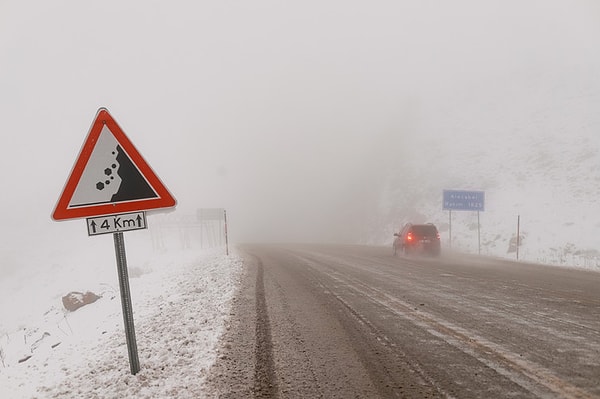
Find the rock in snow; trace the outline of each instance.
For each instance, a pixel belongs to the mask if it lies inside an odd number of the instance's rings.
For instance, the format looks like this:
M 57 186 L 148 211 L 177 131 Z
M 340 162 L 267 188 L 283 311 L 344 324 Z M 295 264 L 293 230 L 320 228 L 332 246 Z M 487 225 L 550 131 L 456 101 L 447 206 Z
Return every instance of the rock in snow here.
M 72 292 L 62 297 L 62 301 L 63 305 L 67 310 L 72 312 L 84 306 L 95 302 L 101 297 L 92 292 L 89 291 L 85 293 L 77 292 Z

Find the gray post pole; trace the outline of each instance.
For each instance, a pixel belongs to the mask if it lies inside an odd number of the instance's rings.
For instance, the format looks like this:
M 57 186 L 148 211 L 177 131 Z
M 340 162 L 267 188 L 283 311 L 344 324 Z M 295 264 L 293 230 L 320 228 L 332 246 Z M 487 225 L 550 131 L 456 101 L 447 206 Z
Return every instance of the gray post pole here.
M 135 332 L 133 318 L 133 313 L 128 274 L 123 234 L 122 232 L 113 233 L 114 239 L 115 249 L 118 273 L 124 322 L 127 344 L 131 372 L 134 376 L 140 369 Z
M 477 211 L 478 221 L 478 253 L 480 256 L 481 252 L 481 248 L 480 231 L 480 213 L 481 212 Z
M 225 237 L 226 249 L 226 253 L 227 257 L 229 255 L 228 240 L 227 221 L 226 209 L 225 211 L 224 209 L 224 225 Z
M 219 222 L 219 246 L 222 247 L 223 245 L 223 235 L 224 237 L 223 228 L 223 220 L 220 219 Z
M 516 258 L 517 260 L 519 259 L 519 255 L 520 237 L 520 215 L 518 215 L 517 224 L 517 228 L 516 247 Z
M 452 212 L 453 211 L 449 210 L 449 247 L 451 250 L 452 246 Z

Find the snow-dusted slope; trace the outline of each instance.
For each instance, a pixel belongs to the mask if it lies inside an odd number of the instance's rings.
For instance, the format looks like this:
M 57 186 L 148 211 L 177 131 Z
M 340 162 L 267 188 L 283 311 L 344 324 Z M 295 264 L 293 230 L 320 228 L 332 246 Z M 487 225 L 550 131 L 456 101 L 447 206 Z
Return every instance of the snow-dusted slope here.
M 522 242 L 519 259 L 554 264 L 578 266 L 600 269 L 600 108 L 600 80 L 580 82 L 575 75 L 572 81 L 545 82 L 543 90 L 529 87 L 543 78 L 531 78 L 530 86 L 522 76 L 520 84 L 505 80 L 506 87 L 503 98 L 487 98 L 482 92 L 458 106 L 447 103 L 439 107 L 438 117 L 434 120 L 418 121 L 412 129 L 414 134 L 400 144 L 399 157 L 392 162 L 380 203 L 380 223 L 386 220 L 390 233 L 406 221 L 435 222 L 442 232 L 442 238 L 448 246 L 449 214 L 441 209 L 442 189 L 484 190 L 486 194 L 485 211 L 480 213 L 482 254 L 515 258 L 515 253 L 507 253 L 510 239 L 516 236 L 518 215 L 520 215 Z M 452 217 L 452 247 L 473 253 L 478 251 L 477 213 L 454 211 Z M 390 236 L 377 235 L 376 242 L 392 242 Z
M 240 278 L 241 259 L 234 255 L 226 256 L 222 248 L 212 250 L 202 249 L 197 244 L 191 247 L 177 237 L 180 230 L 174 228 L 170 243 L 153 249 L 151 235 L 148 231 L 125 233 L 134 320 L 141 371 L 134 377 L 130 373 L 112 237 L 86 237 L 64 254 L 55 253 L 45 259 L 28 259 L 38 267 L 16 271 L 2 282 L 0 296 L 2 307 L 0 322 L 0 397 L 17 399 L 81 397 L 90 398 L 152 398 L 165 397 L 190 398 L 205 397 L 203 382 L 216 356 L 216 346 L 229 314 L 229 304 Z M 70 291 L 88 291 L 96 292 L 102 296 L 98 301 L 72 312 L 65 311 L 60 298 Z M 36 269 L 35 275 L 26 270 Z

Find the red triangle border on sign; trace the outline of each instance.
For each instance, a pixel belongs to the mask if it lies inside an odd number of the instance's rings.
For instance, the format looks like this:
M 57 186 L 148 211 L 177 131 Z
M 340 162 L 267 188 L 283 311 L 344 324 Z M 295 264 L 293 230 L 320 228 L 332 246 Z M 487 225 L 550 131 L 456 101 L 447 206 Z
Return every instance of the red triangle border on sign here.
M 107 215 L 121 213 L 174 207 L 176 203 L 175 199 L 141 155 L 110 114 L 106 108 L 100 108 L 97 114 L 61 195 L 52 214 L 52 218 L 58 221 L 63 220 Z M 122 148 L 139 171 L 151 186 L 158 197 L 111 203 L 96 204 L 87 206 L 69 207 L 70 203 L 98 140 L 104 125 L 106 125 Z

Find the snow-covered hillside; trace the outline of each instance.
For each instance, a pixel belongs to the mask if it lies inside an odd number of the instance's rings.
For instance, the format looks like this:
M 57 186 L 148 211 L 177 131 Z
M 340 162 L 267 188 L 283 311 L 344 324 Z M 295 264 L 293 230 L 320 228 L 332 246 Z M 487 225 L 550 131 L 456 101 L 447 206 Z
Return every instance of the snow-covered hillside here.
M 517 254 L 508 252 L 510 240 L 517 236 L 517 218 L 520 214 L 520 231 L 523 238 L 519 258 L 528 261 L 600 269 L 600 149 L 600 77 L 594 81 L 579 81 L 574 71 L 570 71 L 573 80 L 562 81 L 558 78 L 552 85 L 542 77 L 514 77 L 521 82 L 513 83 L 505 77 L 505 98 L 479 96 L 466 99 L 460 106 L 449 103 L 439 106 L 439 118 L 434 121 L 418 120 L 418 108 L 415 123 L 409 128 L 414 132 L 412 141 L 397 143 L 397 155 L 390 164 L 379 206 L 378 224 L 388 226 L 384 235 L 371 232 L 375 242 L 390 243 L 392 238 L 390 233 L 407 221 L 436 223 L 442 232 L 442 238 L 448 247 L 449 213 L 442 210 L 442 189 L 483 190 L 486 196 L 485 211 L 480 213 L 482 254 L 514 258 Z M 452 247 L 472 253 L 478 252 L 477 213 L 454 211 L 452 215 Z M 534 88 L 537 81 L 543 88 Z
M 1 281 L 0 298 L 2 305 L 0 324 L 0 397 L 13 399 L 48 398 L 156 398 L 163 397 L 192 398 L 203 397 L 204 379 L 215 358 L 218 338 L 226 326 L 230 302 L 240 277 L 241 261 L 236 255 L 225 256 L 224 248 L 201 249 L 197 240 L 180 240 L 181 229 L 172 229 L 171 233 L 163 236 L 160 248 L 155 247 L 151 231 L 125 233 L 135 330 L 141 370 L 135 377 L 131 376 L 125 334 L 112 236 L 84 237 L 61 250 L 39 249 L 33 253 L 45 253 L 46 257 L 31 257 L 24 268 L 15 270 Z M 102 296 L 98 301 L 71 312 L 65 311 L 61 298 L 71 291 L 92 291 Z

